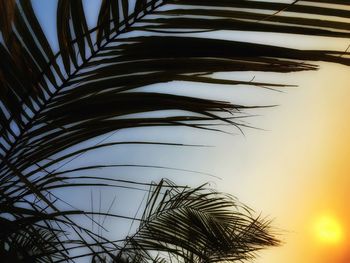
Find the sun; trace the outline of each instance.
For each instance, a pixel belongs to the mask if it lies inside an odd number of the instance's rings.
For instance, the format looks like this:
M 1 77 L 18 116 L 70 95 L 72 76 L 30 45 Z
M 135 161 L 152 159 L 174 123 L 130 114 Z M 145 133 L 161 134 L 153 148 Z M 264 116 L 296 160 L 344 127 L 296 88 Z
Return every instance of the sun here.
M 319 241 L 330 244 L 337 244 L 341 242 L 343 238 L 344 234 L 344 232 L 341 224 L 337 218 L 328 215 L 326 216 L 319 217 L 317 221 L 316 219 L 315 226 L 315 233 Z

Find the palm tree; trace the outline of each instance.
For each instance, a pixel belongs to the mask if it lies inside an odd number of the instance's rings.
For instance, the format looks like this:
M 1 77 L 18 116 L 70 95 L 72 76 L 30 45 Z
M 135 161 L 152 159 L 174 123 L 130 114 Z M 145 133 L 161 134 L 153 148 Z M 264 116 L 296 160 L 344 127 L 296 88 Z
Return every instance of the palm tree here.
M 175 145 L 169 142 L 121 141 L 106 144 L 104 140 L 87 147 L 83 142 L 123 129 L 153 126 L 179 126 L 218 131 L 217 123 L 229 124 L 241 129 L 244 125 L 236 120 L 242 110 L 260 106 L 241 105 L 215 100 L 139 89 L 148 85 L 173 81 L 230 85 L 243 84 L 266 88 L 279 88 L 285 85 L 220 78 L 213 74 L 218 72 L 247 71 L 276 72 L 284 73 L 318 69 L 313 61 L 337 62 L 348 66 L 350 62 L 345 51 L 303 50 L 212 38 L 205 34 L 193 35 L 217 30 L 254 31 L 311 35 L 346 38 L 350 36 L 348 19 L 350 14 L 342 5 L 350 5 L 347 1 L 308 0 L 289 3 L 268 1 L 224 0 L 211 1 L 205 0 L 102 0 L 97 24 L 93 29 L 87 26 L 82 1 L 57 0 L 57 33 L 60 51 L 54 54 L 33 10 L 30 0 L 1 0 L 0 89 L 0 158 L 0 203 L 1 211 L 0 255 L 6 262 L 52 262 L 73 261 L 78 257 L 89 256 L 96 262 L 112 259 L 118 262 L 162 262 L 176 260 L 187 262 L 211 262 L 251 259 L 256 251 L 266 246 L 279 244 L 269 229 L 269 222 L 251 215 L 250 211 L 235 202 L 229 197 L 207 192 L 203 187 L 192 189 L 182 186 L 136 182 L 93 176 L 96 169 L 106 168 L 106 165 L 83 165 L 70 169 L 63 169 L 66 164 L 85 153 L 112 146 L 135 144 Z M 62 209 L 60 205 L 64 201 L 55 194 L 57 190 L 68 188 L 76 189 L 84 186 L 131 188 L 136 187 L 149 187 L 150 196 L 136 233 L 120 242 L 112 241 L 80 224 L 75 215 L 86 216 L 96 224 L 93 215 L 128 218 L 122 215 L 92 210 Z M 157 111 L 166 112 L 160 116 L 146 114 Z M 180 110 L 175 114 L 166 114 L 170 110 Z M 289 15 L 279 15 L 287 10 Z M 330 17 L 339 18 L 335 22 Z M 173 230 L 174 221 L 178 224 Z

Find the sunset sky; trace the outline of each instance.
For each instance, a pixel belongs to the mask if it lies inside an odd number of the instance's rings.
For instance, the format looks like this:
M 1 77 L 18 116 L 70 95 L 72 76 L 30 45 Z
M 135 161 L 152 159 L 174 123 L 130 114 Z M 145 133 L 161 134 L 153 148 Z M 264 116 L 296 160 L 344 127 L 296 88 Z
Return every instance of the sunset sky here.
M 220 191 L 229 192 L 262 214 L 274 220 L 273 225 L 280 229 L 281 237 L 284 243 L 281 247 L 270 249 L 262 252 L 256 262 L 265 263 L 276 263 L 280 262 L 293 263 L 350 263 L 350 257 L 350 125 L 349 119 L 350 105 L 350 69 L 339 65 L 328 63 L 320 63 L 320 71 L 296 73 L 290 75 L 250 73 L 244 76 L 248 80 L 255 76 L 256 80 L 272 79 L 277 82 L 298 84 L 298 88 L 285 88 L 283 93 L 252 88 L 233 88 L 224 95 L 231 94 L 232 101 L 249 101 L 253 104 L 278 104 L 278 107 L 253 111 L 260 116 L 245 119 L 253 126 L 264 130 L 244 129 L 245 136 L 238 133 L 234 136 L 226 135 L 206 134 L 206 139 L 201 139 L 216 147 L 192 156 L 190 168 L 211 173 L 222 178 L 222 180 L 207 178 L 201 180 L 213 180 Z M 340 232 L 340 237 L 335 240 L 325 240 L 320 232 L 330 227 L 331 232 Z M 328 48 L 346 49 L 347 45 L 346 41 L 328 42 Z M 331 221 L 331 225 L 325 226 L 324 221 Z M 185 157 L 174 157 L 184 161 Z M 191 139 L 196 140 L 196 136 L 192 134 Z M 319 47 L 317 41 L 314 47 Z M 324 46 L 326 41 L 321 42 Z
M 250 122 L 269 131 L 261 131 L 247 132 L 245 138 L 234 139 L 229 146 L 227 138 L 222 141 L 223 154 L 216 154 L 216 165 L 224 180 L 218 183 L 218 188 L 232 193 L 256 209 L 261 209 L 263 215 L 269 214 L 274 220 L 274 224 L 282 229 L 282 238 L 285 243 L 282 247 L 265 251 L 257 262 L 266 263 L 270 262 L 333 263 L 350 263 L 350 242 L 349 238 L 350 228 L 350 196 L 349 192 L 350 182 L 350 124 L 349 119 L 350 105 L 347 101 L 350 97 L 350 70 L 338 65 L 323 64 L 318 72 L 299 73 L 287 78 L 289 82 L 294 80 L 301 85 L 296 89 L 290 89 L 285 93 L 273 95 L 279 103 L 279 107 L 263 111 L 262 116 L 254 119 Z M 335 243 L 320 239 L 317 225 L 324 216 L 336 221 L 341 226 L 342 238 Z
M 189 89 L 186 83 L 179 89 L 190 94 L 199 90 L 204 94 L 235 102 L 263 105 L 270 104 L 279 106 L 248 112 L 257 116 L 245 119 L 250 125 L 264 130 L 245 129 L 243 135 L 234 129 L 235 135 L 219 134 L 211 132 L 202 132 L 173 128 L 170 133 L 164 133 L 165 129 L 148 129 L 142 132 L 143 139 L 164 140 L 212 145 L 216 147 L 195 149 L 143 148 L 130 148 L 126 152 L 120 151 L 120 160 L 132 162 L 175 167 L 209 173 L 221 178 L 217 179 L 210 176 L 189 173 L 170 171 L 167 175 L 176 182 L 196 185 L 210 181 L 212 186 L 221 191 L 231 193 L 263 216 L 273 219 L 273 223 L 283 242 L 283 246 L 260 252 L 256 263 L 350 263 L 350 87 L 350 68 L 330 63 L 320 63 L 320 71 L 295 73 L 287 75 L 249 72 L 238 76 L 235 72 L 229 76 L 250 80 L 254 77 L 256 81 L 272 81 L 277 83 L 298 84 L 293 88 L 284 88 L 279 92 L 249 87 L 217 87 L 197 84 Z M 312 48 L 346 50 L 349 41 L 324 38 L 285 36 L 277 34 L 266 35 L 251 33 L 217 32 L 217 37 L 282 45 L 300 48 Z M 54 8 L 43 0 L 33 0 L 41 21 L 47 21 L 54 16 Z M 46 32 L 50 37 L 52 45 L 55 46 L 55 27 L 53 22 L 45 25 Z M 90 16 L 93 22 L 97 1 L 87 0 Z M 321 232 L 328 227 L 330 232 L 339 234 L 338 238 L 325 238 Z M 141 132 L 120 132 L 120 138 L 133 137 L 137 138 Z M 164 176 L 164 171 L 152 171 L 152 177 Z M 172 90 L 176 85 L 168 84 L 167 89 Z M 153 178 L 146 173 L 142 178 Z M 138 172 L 129 170 L 129 175 Z

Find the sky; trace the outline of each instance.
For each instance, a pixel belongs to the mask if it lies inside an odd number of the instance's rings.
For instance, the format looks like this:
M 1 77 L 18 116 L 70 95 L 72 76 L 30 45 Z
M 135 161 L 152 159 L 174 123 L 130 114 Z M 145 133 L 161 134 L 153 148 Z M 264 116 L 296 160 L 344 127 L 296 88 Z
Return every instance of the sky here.
M 318 72 L 299 73 L 289 77 L 287 81 L 295 79 L 299 84 L 298 89 L 290 89 L 282 94 L 275 95 L 280 106 L 262 112 L 258 120 L 250 121 L 255 125 L 268 131 L 247 133 L 245 138 L 239 138 L 229 144 L 227 139 L 222 138 L 222 151 L 215 160 L 218 173 L 225 179 L 217 184 L 220 190 L 229 191 L 254 208 L 261 209 L 263 214 L 274 218 L 274 226 L 281 228 L 283 246 L 262 252 L 261 258 L 257 262 L 266 263 L 270 262 L 341 263 L 350 263 L 349 219 L 350 197 L 349 191 L 350 181 L 350 125 L 348 121 L 350 91 L 348 86 L 350 82 L 350 69 L 337 65 L 324 63 Z M 334 218 L 341 225 L 344 237 L 341 241 L 333 243 L 321 241 L 315 228 L 322 217 Z
M 262 251 L 256 263 L 350 263 L 350 124 L 349 120 L 350 104 L 350 69 L 339 65 L 321 62 L 319 71 L 288 74 L 265 74 L 250 72 L 232 76 L 248 80 L 255 76 L 255 81 L 272 81 L 298 85 L 298 88 L 283 88 L 282 92 L 271 91 L 250 87 L 221 87 L 198 84 L 183 84 L 178 92 L 185 92 L 189 94 L 200 91 L 202 95 L 228 99 L 236 103 L 267 104 L 278 104 L 278 107 L 258 110 L 250 113 L 260 115 L 246 119 L 250 124 L 264 130 L 246 129 L 243 135 L 236 131 L 234 135 L 221 134 L 210 132 L 200 132 L 182 128 L 172 128 L 170 133 L 168 129 L 148 128 L 141 131 L 121 131 L 111 137 L 121 139 L 140 138 L 165 140 L 174 142 L 206 144 L 216 147 L 203 148 L 135 147 L 123 147 L 102 152 L 104 159 L 111 162 L 115 161 L 158 165 L 181 168 L 216 175 L 219 179 L 208 175 L 191 172 L 167 171 L 166 175 L 178 183 L 197 185 L 209 181 L 215 189 L 233 194 L 242 202 L 271 219 L 283 242 L 283 246 Z M 217 32 L 213 34 L 217 37 L 304 48 L 334 49 L 345 50 L 349 44 L 346 40 L 337 40 L 326 38 L 301 37 L 254 33 Z M 54 48 L 57 48 L 53 18 L 55 9 L 54 0 L 33 0 L 35 9 Z M 338 240 L 322 240 L 318 226 L 322 220 L 332 221 L 341 234 Z M 120 170 L 120 177 L 127 178 L 155 179 L 164 176 L 164 171 L 153 169 L 140 176 L 140 170 L 134 169 Z M 92 0 L 84 0 L 91 24 L 95 20 L 98 1 Z M 107 191 L 103 195 L 103 201 L 107 204 L 115 194 Z M 118 192 L 118 202 L 122 204 L 128 196 Z M 91 161 L 94 157 L 85 156 L 74 164 Z M 129 206 L 121 205 L 118 209 L 135 213 Z M 170 83 L 167 88 L 174 91 L 176 84 Z M 142 195 L 135 196 L 135 203 L 142 199 Z

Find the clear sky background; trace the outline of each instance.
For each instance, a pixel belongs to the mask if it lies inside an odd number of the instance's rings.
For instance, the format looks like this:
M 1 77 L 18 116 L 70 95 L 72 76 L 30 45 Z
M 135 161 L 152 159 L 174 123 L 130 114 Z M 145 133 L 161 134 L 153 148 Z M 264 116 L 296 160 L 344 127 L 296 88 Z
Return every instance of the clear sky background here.
M 218 179 L 207 175 L 189 172 L 169 171 L 153 169 L 118 169 L 118 178 L 135 178 L 146 181 L 166 176 L 178 183 L 196 185 L 210 181 L 212 186 L 221 191 L 231 193 L 257 211 L 273 219 L 284 243 L 281 247 L 270 249 L 262 252 L 256 262 L 263 263 L 350 263 L 350 175 L 350 124 L 349 120 L 350 106 L 350 69 L 343 66 L 321 62 L 319 71 L 288 74 L 266 74 L 250 72 L 233 76 L 247 80 L 268 81 L 292 84 L 298 84 L 299 88 L 285 88 L 282 93 L 249 87 L 221 87 L 197 84 L 193 85 L 182 83 L 181 87 L 172 83 L 166 86 L 169 91 L 196 94 L 229 100 L 237 103 L 266 104 L 279 104 L 278 107 L 258 110 L 249 113 L 261 115 L 245 119 L 252 125 L 266 130 L 245 129 L 245 136 L 234 130 L 235 136 L 210 132 L 201 132 L 183 128 L 149 128 L 141 130 L 129 130 L 116 133 L 109 139 L 143 139 L 205 144 L 215 146 L 208 148 L 148 147 L 130 146 L 106 150 L 101 155 L 105 162 L 114 162 L 169 166 L 209 173 L 222 178 Z M 258 33 L 217 32 L 215 36 L 231 39 L 235 39 L 295 47 L 345 50 L 349 44 L 347 40 L 338 40 L 323 38 L 285 36 L 274 34 L 263 35 Z M 33 0 L 35 8 L 53 47 L 57 49 L 54 20 L 55 12 L 55 0 Z M 315 227 L 322 217 L 330 217 L 336 219 L 342 230 L 342 236 L 340 242 L 327 242 L 320 240 Z M 120 212 L 130 209 L 131 215 L 135 211 L 130 195 L 121 191 L 117 193 Z M 90 23 L 96 19 L 98 0 L 85 0 Z M 69 197 L 79 205 L 91 205 L 79 194 L 75 193 Z M 116 193 L 108 191 L 103 191 L 103 202 L 109 203 Z M 120 232 L 120 224 L 124 224 L 128 230 L 128 223 L 116 222 L 110 235 Z M 73 162 L 92 162 L 97 157 L 88 155 Z M 134 194 L 133 199 L 136 204 L 141 200 L 143 195 Z M 153 89 L 164 88 L 156 85 Z
M 233 141 L 222 139 L 222 153 L 215 156 L 215 160 L 218 173 L 225 179 L 217 184 L 220 190 L 231 192 L 253 207 L 275 218 L 274 224 L 284 230 L 282 238 L 285 242 L 284 246 L 263 252 L 261 259 L 256 261 L 261 263 L 276 262 L 331 263 L 350 263 L 349 219 L 350 197 L 349 191 L 350 181 L 350 129 L 349 118 L 350 106 L 348 102 L 350 95 L 349 85 L 350 81 L 350 70 L 339 65 L 323 64 L 318 72 L 299 73 L 289 77 L 287 81 L 294 81 L 300 84 L 299 88 L 293 90 L 289 89 L 286 93 L 274 95 L 280 104 L 279 107 L 263 111 L 263 116 L 250 121 L 256 125 L 268 129 L 268 131 L 247 133 L 246 138 L 237 138 Z M 335 218 L 343 228 L 344 238 L 339 242 L 331 243 L 320 241 L 315 228 L 318 221 L 324 216 Z

